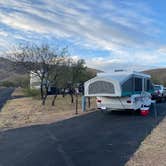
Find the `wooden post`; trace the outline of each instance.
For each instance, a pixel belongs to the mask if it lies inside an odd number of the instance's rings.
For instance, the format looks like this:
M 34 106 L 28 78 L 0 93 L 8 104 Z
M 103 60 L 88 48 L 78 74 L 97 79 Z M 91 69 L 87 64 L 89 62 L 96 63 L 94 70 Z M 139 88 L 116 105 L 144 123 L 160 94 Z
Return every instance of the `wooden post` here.
M 78 94 L 76 92 L 76 110 L 75 114 L 78 114 Z
M 90 108 L 90 97 L 88 97 L 88 108 Z

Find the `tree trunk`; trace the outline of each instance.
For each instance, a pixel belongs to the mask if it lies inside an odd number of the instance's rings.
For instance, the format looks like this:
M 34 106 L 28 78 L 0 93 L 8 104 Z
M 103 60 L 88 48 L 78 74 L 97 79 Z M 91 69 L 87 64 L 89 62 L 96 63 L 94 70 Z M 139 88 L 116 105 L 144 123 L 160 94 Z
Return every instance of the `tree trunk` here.
M 42 104 L 43 105 L 45 105 L 45 102 L 47 98 L 47 94 L 43 97 Z
M 43 94 L 42 104 L 45 105 L 45 102 L 47 98 L 48 94 L 48 88 L 49 87 L 45 86 L 46 91 L 45 95 Z
M 71 98 L 71 103 L 74 103 L 74 98 L 72 93 L 70 94 Z
M 42 83 L 40 86 L 41 99 L 42 101 L 44 96 L 43 88 Z
M 57 94 L 55 94 L 52 102 L 52 106 L 56 105 L 55 104 L 55 101 L 57 97 Z
M 88 107 L 89 109 L 91 105 L 90 98 L 91 97 L 88 97 Z
M 65 95 L 65 87 L 63 90 L 62 96 L 64 99 Z

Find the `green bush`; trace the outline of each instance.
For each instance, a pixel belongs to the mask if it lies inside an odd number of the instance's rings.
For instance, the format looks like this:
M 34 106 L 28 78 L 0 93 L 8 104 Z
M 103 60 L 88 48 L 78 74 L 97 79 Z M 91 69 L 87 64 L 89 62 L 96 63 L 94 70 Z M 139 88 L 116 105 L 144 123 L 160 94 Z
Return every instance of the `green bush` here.
M 4 81 L 0 83 L 0 86 L 9 87 L 15 87 L 15 84 L 13 82 L 9 81 Z
M 16 78 L 15 78 L 14 82 L 17 87 L 28 88 L 29 86 L 29 77 L 18 77 Z
M 33 97 L 39 99 L 40 99 L 40 90 L 39 89 L 35 89 L 25 88 L 23 91 L 25 95 L 29 97 Z
M 22 77 L 24 76 L 20 77 L 16 77 L 10 80 L 8 80 L 0 82 L 0 86 L 9 87 L 17 87 L 28 88 L 29 86 L 29 78 L 27 77 Z

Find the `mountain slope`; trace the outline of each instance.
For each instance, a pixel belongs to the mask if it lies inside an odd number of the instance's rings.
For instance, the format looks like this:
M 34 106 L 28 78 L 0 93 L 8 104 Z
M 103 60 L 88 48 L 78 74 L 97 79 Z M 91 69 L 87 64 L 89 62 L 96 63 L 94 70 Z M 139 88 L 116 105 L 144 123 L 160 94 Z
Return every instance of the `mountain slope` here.
M 21 79 L 27 78 L 27 74 L 26 74 L 21 66 L 13 64 L 15 63 L 7 59 L 0 57 L 0 82 L 7 81 L 11 81 L 11 82 L 16 80 Z M 154 83 L 160 84 L 164 84 L 166 87 L 166 68 L 161 68 L 157 69 L 153 69 L 144 71 L 144 73 L 149 74 L 152 76 L 152 79 Z M 87 71 L 93 74 L 93 75 L 97 75 L 95 74 L 98 73 L 102 72 L 102 71 L 91 68 L 87 68 Z M 15 68 L 12 66 L 16 66 Z
M 162 84 L 166 86 L 166 68 L 161 68 L 157 69 L 153 69 L 144 71 L 144 73 L 149 74 L 152 76 L 152 79 L 154 83 L 158 84 Z
M 17 65 L 13 62 L 5 58 L 1 57 L 0 58 L 0 82 L 8 80 L 12 81 L 19 77 L 24 77 L 25 75 L 25 73 L 21 66 Z
M 10 81 L 11 82 L 19 79 L 26 78 L 27 78 L 28 75 L 25 72 L 22 66 L 21 66 L 17 64 L 13 64 L 15 63 L 11 61 L 2 57 L 0 57 L 0 82 L 6 81 Z M 102 71 L 90 68 L 87 68 L 87 70 L 88 72 L 94 74 L 92 75 L 96 75 L 96 73 L 98 73 L 102 72 Z

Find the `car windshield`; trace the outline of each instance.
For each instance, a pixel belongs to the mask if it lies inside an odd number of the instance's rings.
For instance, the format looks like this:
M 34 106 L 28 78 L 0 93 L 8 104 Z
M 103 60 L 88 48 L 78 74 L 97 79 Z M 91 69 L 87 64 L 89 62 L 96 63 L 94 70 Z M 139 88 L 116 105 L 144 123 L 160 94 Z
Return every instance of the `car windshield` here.
M 161 90 L 161 86 L 154 86 L 154 90 Z

